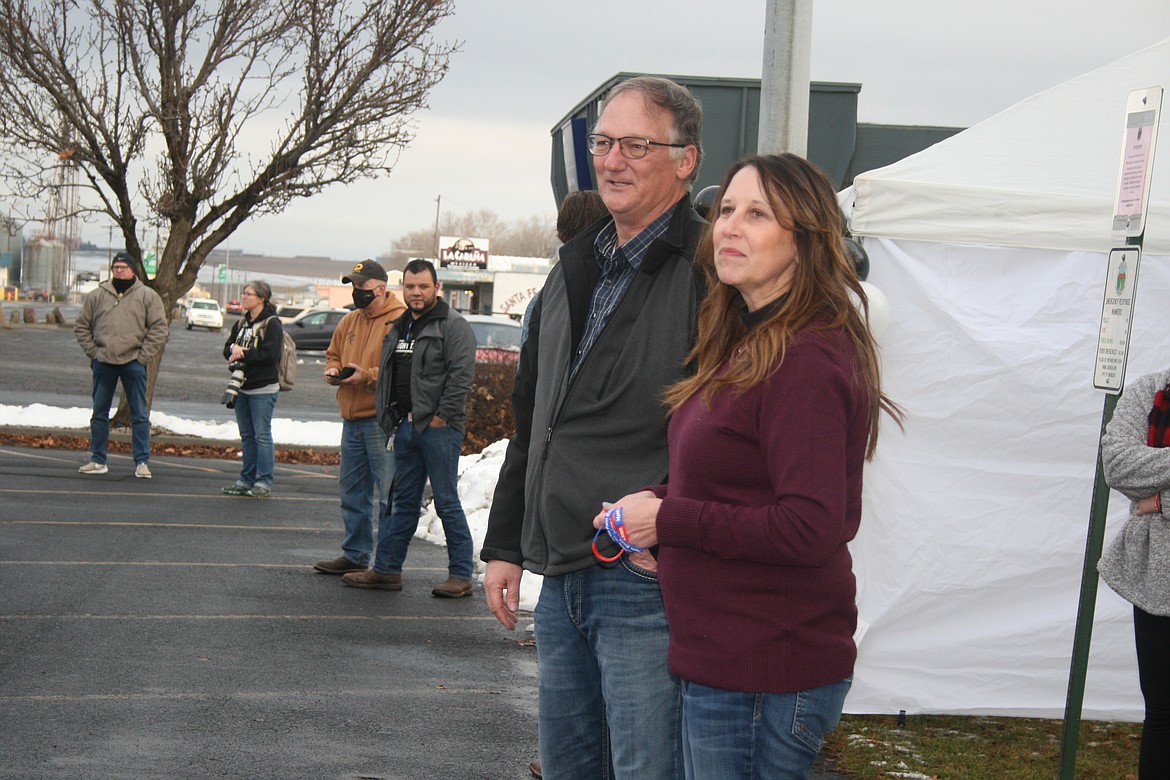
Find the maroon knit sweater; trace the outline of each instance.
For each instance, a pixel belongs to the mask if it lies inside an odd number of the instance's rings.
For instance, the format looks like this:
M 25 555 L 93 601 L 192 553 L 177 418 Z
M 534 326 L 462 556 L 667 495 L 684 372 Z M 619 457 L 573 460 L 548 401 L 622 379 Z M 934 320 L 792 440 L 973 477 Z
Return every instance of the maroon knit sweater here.
M 860 521 L 863 466 L 868 434 L 868 394 L 853 373 L 853 348 L 844 332 L 805 331 L 793 341 L 781 366 L 767 380 L 743 394 L 722 390 L 707 410 L 698 393 L 677 409 L 669 425 L 670 483 L 655 490 L 664 499 L 657 516 L 660 582 L 670 629 L 669 670 L 685 680 L 723 689 L 757 692 L 794 692 L 839 681 L 851 675 L 857 652 L 852 637 L 856 626 L 855 583 L 847 542 L 855 536 Z

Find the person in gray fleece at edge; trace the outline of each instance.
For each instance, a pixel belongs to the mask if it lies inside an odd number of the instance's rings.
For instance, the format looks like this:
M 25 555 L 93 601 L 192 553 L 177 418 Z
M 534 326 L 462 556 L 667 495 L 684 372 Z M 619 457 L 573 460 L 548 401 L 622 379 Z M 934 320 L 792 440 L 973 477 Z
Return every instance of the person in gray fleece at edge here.
M 1170 777 L 1170 588 L 1170 369 L 1143 376 L 1125 388 L 1101 443 L 1105 479 L 1111 487 L 1131 499 L 1131 515 L 1097 565 L 1103 579 L 1116 592 L 1134 605 L 1134 625 L 1140 685 L 1146 706 L 1139 757 L 1139 780 Z

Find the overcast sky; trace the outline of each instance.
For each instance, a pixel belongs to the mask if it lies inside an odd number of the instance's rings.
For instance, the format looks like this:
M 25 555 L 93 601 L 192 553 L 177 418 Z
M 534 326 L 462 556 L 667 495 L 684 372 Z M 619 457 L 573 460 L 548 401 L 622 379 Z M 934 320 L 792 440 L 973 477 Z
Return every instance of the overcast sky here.
M 568 111 L 614 73 L 626 71 L 702 76 L 761 77 L 765 0 L 673 0 L 669 3 L 611 0 L 571 3 L 554 0 L 464 0 L 437 30 L 438 37 L 463 41 L 445 80 L 432 92 L 429 109 L 417 116 L 417 137 L 388 178 L 334 189 L 245 226 L 231 238 L 231 247 L 270 254 L 306 254 L 348 259 L 376 256 L 409 231 L 434 225 L 437 196 L 445 213 L 490 208 L 508 220 L 556 214 L 550 183 L 550 131 Z M 859 119 L 866 123 L 972 126 L 1025 98 L 1170 36 L 1170 3 L 1166 0 L 1069 0 L 1055 5 L 1037 0 L 991 0 L 963 5 L 935 0 L 814 0 L 811 75 L 812 80 L 860 83 Z

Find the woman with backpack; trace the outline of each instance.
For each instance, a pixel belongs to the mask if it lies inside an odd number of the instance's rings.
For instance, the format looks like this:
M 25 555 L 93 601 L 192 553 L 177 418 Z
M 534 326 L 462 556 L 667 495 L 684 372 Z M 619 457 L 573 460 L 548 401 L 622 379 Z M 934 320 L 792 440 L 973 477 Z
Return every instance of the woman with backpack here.
M 244 287 L 240 297 L 245 316 L 235 323 L 222 351 L 232 374 L 223 402 L 234 409 L 242 443 L 243 461 L 241 472 L 235 483 L 222 489 L 224 494 L 237 496 L 266 497 L 270 496 L 274 467 L 274 444 L 271 429 L 271 420 L 280 390 L 279 368 L 283 347 L 283 329 L 271 300 L 271 286 L 264 281 L 253 281 Z

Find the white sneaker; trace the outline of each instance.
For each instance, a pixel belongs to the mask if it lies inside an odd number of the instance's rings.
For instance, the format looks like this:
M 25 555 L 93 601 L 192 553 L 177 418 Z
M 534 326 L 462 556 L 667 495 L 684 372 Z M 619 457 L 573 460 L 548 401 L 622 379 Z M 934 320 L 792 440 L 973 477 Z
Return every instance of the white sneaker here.
M 83 474 L 98 475 L 108 473 L 108 466 L 105 464 L 92 461 L 85 464 L 79 468 L 79 472 Z
M 152 475 L 147 463 L 144 462 L 137 464 L 135 471 L 135 477 L 142 479 L 151 479 Z

